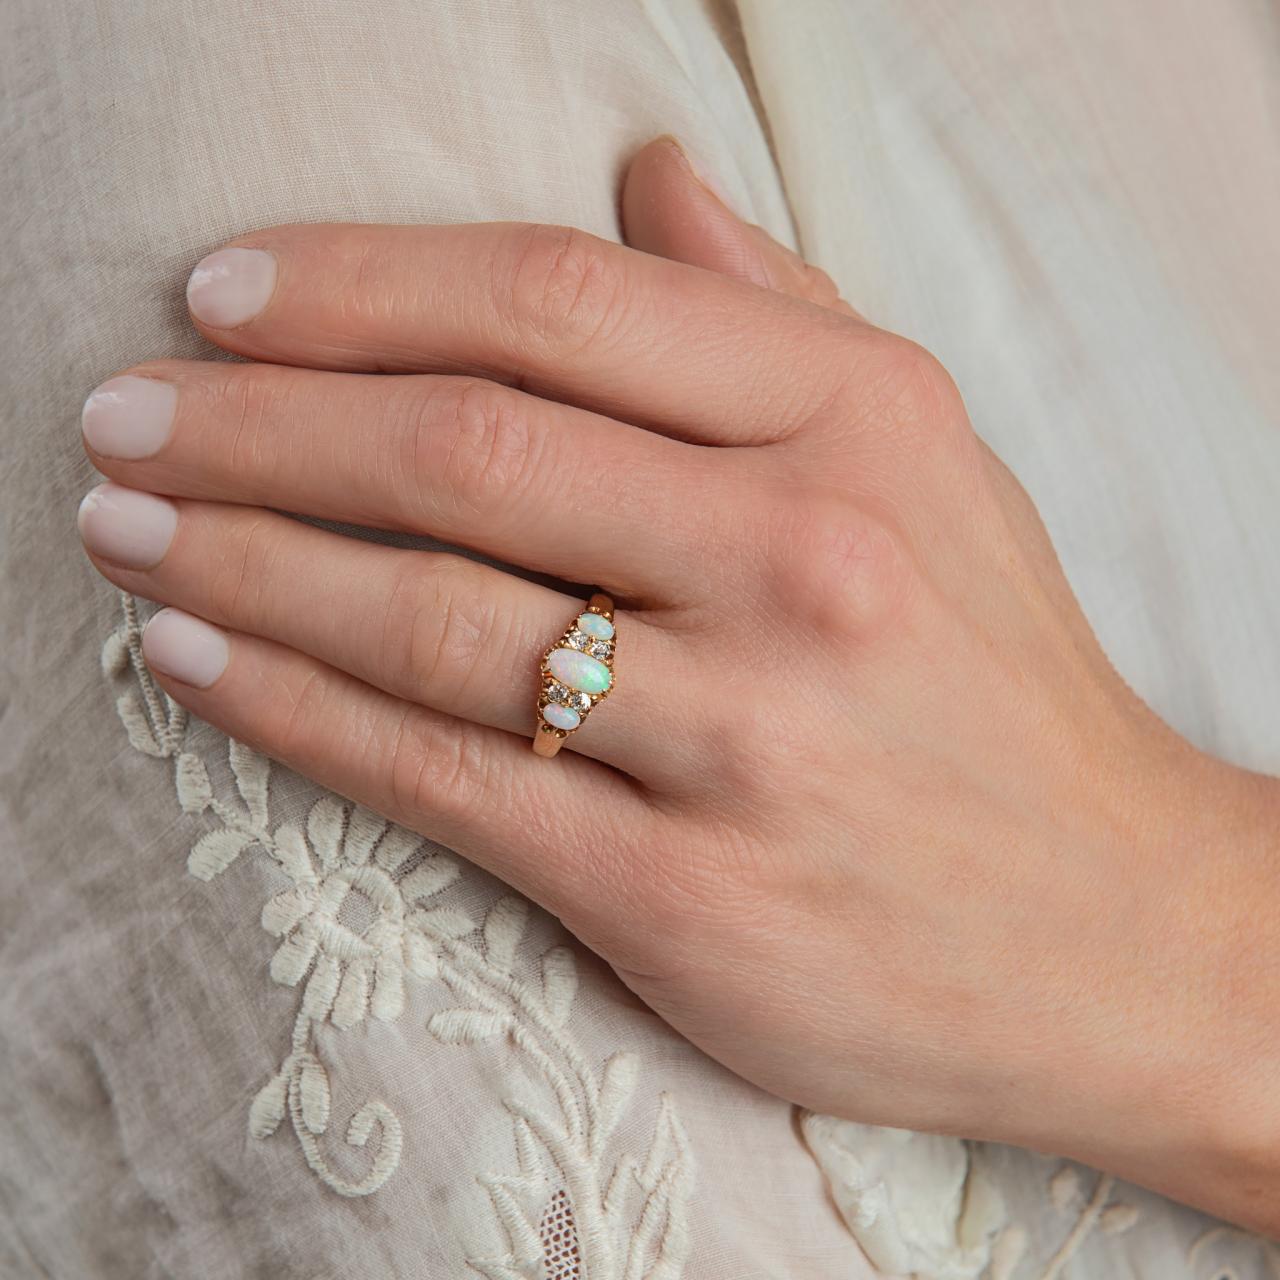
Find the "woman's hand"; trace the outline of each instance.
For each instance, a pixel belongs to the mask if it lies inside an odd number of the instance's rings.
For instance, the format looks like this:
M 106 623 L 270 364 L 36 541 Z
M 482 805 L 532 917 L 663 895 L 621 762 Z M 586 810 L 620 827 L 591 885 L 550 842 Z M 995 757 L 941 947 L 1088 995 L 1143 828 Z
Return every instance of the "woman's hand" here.
M 254 363 L 160 361 L 135 368 L 89 398 L 84 431 L 93 462 L 114 481 L 86 499 L 80 528 L 98 570 L 124 589 L 171 606 L 148 627 L 144 651 L 169 693 L 204 718 L 315 779 L 463 852 L 549 908 L 680 1032 L 750 1080 L 804 1105 L 869 1121 L 1010 1141 L 1077 1157 L 1264 1229 L 1280 1230 L 1276 1019 L 1280 1011 L 1275 784 L 1206 759 L 1174 735 L 1125 687 L 1094 641 L 1028 497 L 974 435 L 953 382 L 927 352 L 858 318 L 826 278 L 735 219 L 661 140 L 634 163 L 624 197 L 629 249 L 563 227 L 283 226 L 248 235 L 196 267 L 188 298 L 202 334 Z M 539 659 L 585 597 L 451 554 L 393 549 L 325 532 L 267 508 L 438 537 L 559 580 L 600 586 L 618 600 L 617 690 L 553 762 L 529 750 Z

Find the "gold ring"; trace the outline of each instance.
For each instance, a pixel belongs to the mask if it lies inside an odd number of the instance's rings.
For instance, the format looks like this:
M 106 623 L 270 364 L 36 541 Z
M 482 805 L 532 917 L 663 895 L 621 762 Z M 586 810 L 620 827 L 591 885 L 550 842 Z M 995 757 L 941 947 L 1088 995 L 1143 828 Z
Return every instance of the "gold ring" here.
M 534 732 L 533 749 L 539 756 L 550 758 L 558 752 L 569 734 L 577 730 L 595 706 L 610 694 L 613 687 L 613 665 L 616 637 L 613 602 L 609 596 L 598 593 L 592 596 L 586 608 L 544 654 L 541 663 L 541 687 L 537 705 L 537 725 Z

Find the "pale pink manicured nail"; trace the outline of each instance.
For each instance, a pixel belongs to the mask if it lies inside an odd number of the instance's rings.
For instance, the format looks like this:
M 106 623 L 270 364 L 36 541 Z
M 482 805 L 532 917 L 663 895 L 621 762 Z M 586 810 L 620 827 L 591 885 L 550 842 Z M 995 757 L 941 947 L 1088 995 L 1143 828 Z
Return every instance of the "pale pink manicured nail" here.
M 275 256 L 264 250 L 232 247 L 219 250 L 202 259 L 192 271 L 187 287 L 187 299 L 191 313 L 202 323 L 214 328 L 232 328 L 248 322 L 264 308 L 276 287 L 277 267 Z
M 104 457 L 126 460 L 146 458 L 157 452 L 168 440 L 173 423 L 177 400 L 177 387 L 162 381 L 130 375 L 125 375 L 108 380 L 95 389 L 86 400 L 82 413 L 82 429 L 85 440 L 93 451 Z
M 143 655 L 148 664 L 159 672 L 179 681 L 200 688 L 206 688 L 215 682 L 225 670 L 229 656 L 229 647 L 225 634 L 217 628 L 198 618 L 173 608 L 164 608 L 155 614 L 146 625 L 142 639 Z
M 78 515 L 78 526 L 83 542 L 90 552 L 124 568 L 141 569 L 152 567 L 160 562 L 168 549 L 177 525 L 177 509 L 172 503 L 160 497 L 107 482 L 90 491 L 82 501 Z

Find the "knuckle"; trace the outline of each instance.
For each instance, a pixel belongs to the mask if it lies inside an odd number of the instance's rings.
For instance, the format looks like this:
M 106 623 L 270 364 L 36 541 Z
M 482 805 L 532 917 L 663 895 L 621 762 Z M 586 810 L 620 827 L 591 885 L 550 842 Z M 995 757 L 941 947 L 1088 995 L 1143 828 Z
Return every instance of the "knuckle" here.
M 382 665 L 389 683 L 403 688 L 423 701 L 436 701 L 442 693 L 447 694 L 452 712 L 463 716 L 473 709 L 479 691 L 474 688 L 478 674 L 485 667 L 484 654 L 489 651 L 495 620 L 494 600 L 459 579 L 466 569 L 452 557 L 441 554 L 430 568 L 423 565 L 421 553 L 410 553 L 393 584 L 382 628 Z
M 264 593 L 270 589 L 277 550 L 277 529 L 275 517 L 264 513 L 250 517 L 237 538 L 227 543 L 222 562 L 210 576 L 208 588 L 214 613 L 242 629 L 252 629 L 260 614 Z
M 958 389 L 941 362 L 920 345 L 893 334 L 877 334 L 862 358 L 862 376 L 852 384 L 860 401 L 857 411 L 863 421 L 912 442 L 932 442 L 940 439 L 962 440 L 972 435 Z
M 392 741 L 389 764 L 390 790 L 393 803 L 399 812 L 410 815 L 429 814 L 449 824 L 465 822 L 474 816 L 486 789 L 491 757 L 479 728 L 466 722 L 451 723 L 446 731 L 441 725 L 423 726 L 412 710 L 407 711 Z
M 802 265 L 803 275 L 803 291 L 808 299 L 819 305 L 829 306 L 840 298 L 839 288 L 831 277 L 823 270 L 804 261 Z
M 901 539 L 887 523 L 865 512 L 847 495 L 812 489 L 799 496 L 793 494 L 773 506 L 762 541 L 765 560 L 763 579 L 779 608 L 796 623 L 802 633 L 820 642 L 867 642 L 892 627 L 909 595 L 913 578 L 911 557 Z
M 278 435 L 268 428 L 279 417 L 283 409 L 275 380 L 270 376 L 262 377 L 255 366 L 232 366 L 224 376 L 212 382 L 210 412 L 202 416 L 213 436 L 207 443 L 225 459 L 225 465 L 230 473 L 250 477 L 270 472 L 269 459 L 263 455 Z
M 422 424 L 417 432 L 420 443 L 417 471 L 426 487 L 447 492 L 451 500 L 491 520 L 500 520 L 509 512 L 515 514 L 524 495 L 533 490 L 542 464 L 542 436 L 533 429 L 521 396 L 497 384 L 467 379 L 453 390 L 448 425 L 443 432 L 431 423 Z
M 281 681 L 280 696 L 285 705 L 272 707 L 270 733 L 262 735 L 261 747 L 269 753 L 287 762 L 303 762 L 314 758 L 317 744 L 322 738 L 327 718 L 325 682 L 318 667 L 308 669 L 297 684 Z
M 521 228 L 512 237 L 505 263 L 500 267 L 499 304 L 510 310 L 520 331 L 555 356 L 569 356 L 606 338 L 620 318 L 624 308 L 625 275 L 616 256 L 603 241 L 579 229 L 561 226 L 535 225 Z

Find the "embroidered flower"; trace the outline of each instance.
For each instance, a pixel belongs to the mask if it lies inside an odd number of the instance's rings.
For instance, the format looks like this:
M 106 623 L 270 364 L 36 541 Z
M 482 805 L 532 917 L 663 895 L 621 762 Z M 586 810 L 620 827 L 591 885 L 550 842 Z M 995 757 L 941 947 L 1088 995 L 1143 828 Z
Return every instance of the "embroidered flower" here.
M 134 598 L 122 594 L 123 622 L 103 646 L 103 672 L 112 681 L 133 677 L 116 702 L 135 749 L 173 763 L 176 794 L 184 813 L 209 819 L 186 858 L 189 874 L 206 883 L 218 879 L 250 849 L 264 850 L 289 879 L 262 909 L 263 927 L 281 940 L 269 968 L 275 982 L 303 988 L 286 1055 L 249 1104 L 248 1130 L 255 1139 L 269 1139 L 288 1118 L 307 1163 L 324 1185 L 345 1198 L 377 1193 L 398 1167 L 406 1135 L 395 1111 L 375 1096 L 353 1110 L 335 1097 L 314 1033 L 323 1020 L 345 1029 L 372 1017 L 391 1022 L 405 1010 L 405 976 L 434 981 L 459 1003 L 431 1015 L 426 1026 L 440 1043 L 458 1048 L 506 1037 L 546 1087 L 540 1095 L 502 1098 L 514 1126 L 518 1172 L 478 1174 L 492 1207 L 498 1257 L 468 1259 L 472 1269 L 491 1280 L 547 1276 L 566 1267 L 599 1280 L 679 1280 L 687 1253 L 694 1156 L 670 1095 L 661 1093 L 652 1139 L 643 1152 L 607 1152 L 623 1113 L 635 1102 L 638 1061 L 631 1052 L 614 1053 L 597 1071 L 566 1026 L 578 987 L 573 948 L 555 944 L 541 954 L 536 975 L 517 972 L 517 955 L 530 915 L 528 902 L 515 895 L 501 897 L 476 921 L 467 911 L 433 902 L 461 873 L 454 859 L 432 851 L 421 837 L 329 794 L 313 803 L 303 827 L 271 823 L 270 761 L 240 743 L 227 742 L 227 764 L 234 786 L 188 742 L 186 713 L 154 683 L 141 652 L 141 618 Z M 364 1174 L 351 1177 L 329 1154 L 341 1143 L 346 1165 L 361 1152 Z
M 462 936 L 475 928 L 469 916 L 453 909 L 425 909 L 423 905 L 458 878 L 459 864 L 442 854 L 430 854 L 410 865 L 423 846 L 420 837 L 388 823 L 357 805 L 347 817 L 346 807 L 334 797 L 324 797 L 311 808 L 305 834 L 296 826 L 285 824 L 275 831 L 271 851 L 292 883 L 264 904 L 262 927 L 282 940 L 270 964 L 271 977 L 281 985 L 296 986 L 310 973 L 303 996 L 306 1015 L 318 1021 L 327 1018 L 341 1030 L 357 1026 L 368 1012 L 381 1021 L 394 1021 L 404 1012 L 406 971 L 420 978 L 434 978 L 438 963 L 437 940 Z

